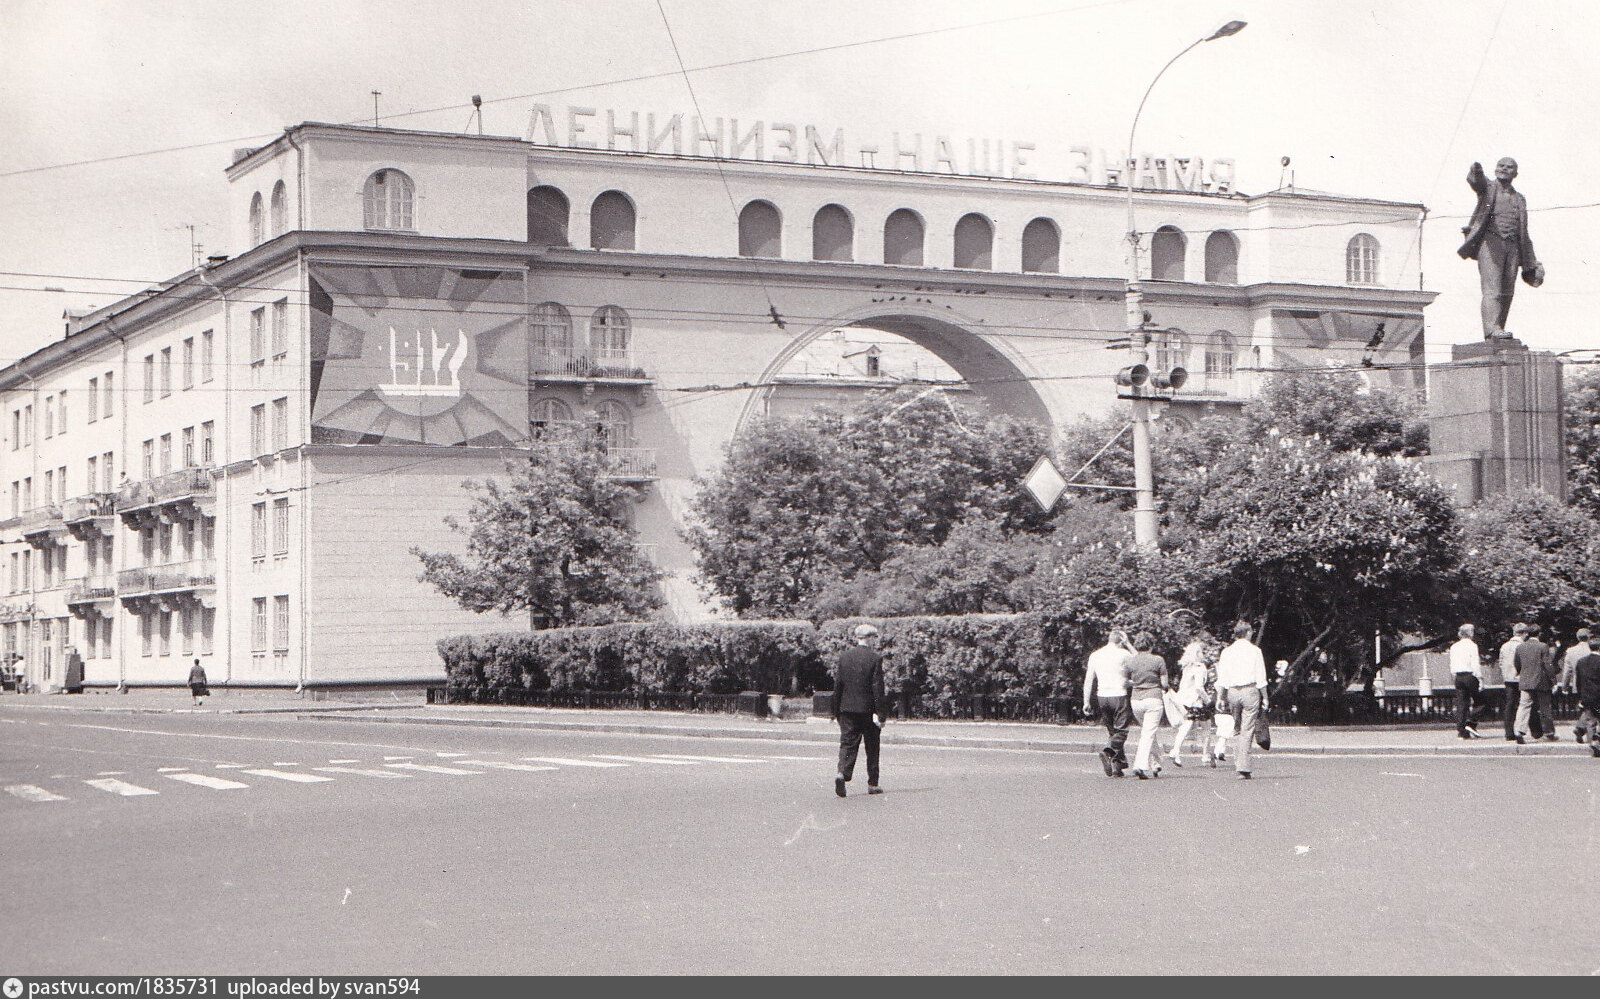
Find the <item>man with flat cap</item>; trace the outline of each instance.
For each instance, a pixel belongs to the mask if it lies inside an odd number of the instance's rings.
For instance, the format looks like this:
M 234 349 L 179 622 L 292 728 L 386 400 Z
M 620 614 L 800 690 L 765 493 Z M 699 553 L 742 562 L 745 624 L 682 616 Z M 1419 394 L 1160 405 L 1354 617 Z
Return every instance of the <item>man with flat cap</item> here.
M 879 765 L 881 725 L 888 707 L 881 656 L 876 650 L 879 637 L 878 629 L 871 624 L 863 623 L 854 628 L 855 644 L 841 655 L 837 669 L 834 688 L 833 711 L 840 727 L 840 749 L 834 787 L 838 797 L 846 797 L 846 784 L 852 780 L 859 747 L 865 742 L 869 794 L 881 794 Z
M 1518 173 L 1517 161 L 1507 156 L 1496 163 L 1494 181 L 1488 180 L 1479 162 L 1472 163 L 1467 180 L 1479 198 L 1469 224 L 1461 230 L 1467 239 L 1457 251 L 1462 258 L 1477 260 L 1480 277 L 1482 325 L 1485 339 L 1511 338 L 1505 328 L 1518 274 L 1531 286 L 1539 287 L 1544 281 L 1544 267 L 1538 262 L 1528 231 L 1528 212 L 1524 196 L 1511 185 Z

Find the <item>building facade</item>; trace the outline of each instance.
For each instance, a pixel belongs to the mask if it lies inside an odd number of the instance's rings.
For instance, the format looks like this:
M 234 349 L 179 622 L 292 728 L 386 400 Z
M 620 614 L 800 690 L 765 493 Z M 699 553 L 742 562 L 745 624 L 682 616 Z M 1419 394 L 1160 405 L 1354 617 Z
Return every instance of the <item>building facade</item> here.
M 570 422 L 595 426 L 644 490 L 634 521 L 665 571 L 668 614 L 705 615 L 680 529 L 698 477 L 713 472 L 741 425 L 793 408 L 795 359 L 841 326 L 890 331 L 933 353 L 984 406 L 1054 426 L 1111 409 L 1123 333 L 1126 189 L 1112 186 L 785 162 L 555 147 L 518 139 L 305 123 L 229 166 L 234 253 L 69 323 L 66 337 L 0 370 L 0 565 L 0 639 L 38 688 L 60 686 L 69 650 L 83 657 L 87 685 L 181 684 L 198 657 L 215 683 L 241 687 L 427 683 L 442 675 L 434 643 L 442 635 L 522 624 L 464 612 L 420 582 L 413 549 L 457 546 L 443 519 L 467 510 L 463 480 L 497 475 L 544 426 Z M 1264 371 L 1376 361 L 1375 379 L 1420 390 L 1423 307 L 1412 246 L 1422 206 L 1297 192 L 1258 195 L 1137 189 L 1134 203 L 1149 246 L 1143 280 L 1153 364 L 1193 372 L 1168 417 L 1248 399 Z

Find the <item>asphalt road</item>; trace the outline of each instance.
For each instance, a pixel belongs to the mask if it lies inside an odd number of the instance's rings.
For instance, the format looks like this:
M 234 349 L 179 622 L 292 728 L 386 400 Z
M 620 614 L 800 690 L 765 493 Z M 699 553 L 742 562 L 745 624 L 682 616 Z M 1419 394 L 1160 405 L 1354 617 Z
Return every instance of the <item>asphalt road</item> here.
M 1314 973 L 1589 974 L 1600 968 L 1600 946 L 1585 925 L 1586 873 L 1594 868 L 1600 761 L 1584 756 L 1502 758 L 1261 756 L 1254 782 L 1191 766 L 1150 782 L 1106 779 L 1091 754 L 886 747 L 883 796 L 866 797 L 862 773 L 844 801 L 831 793 L 832 752 L 814 744 L 304 720 L 279 717 L 0 713 L 1 974 L 429 974 Z

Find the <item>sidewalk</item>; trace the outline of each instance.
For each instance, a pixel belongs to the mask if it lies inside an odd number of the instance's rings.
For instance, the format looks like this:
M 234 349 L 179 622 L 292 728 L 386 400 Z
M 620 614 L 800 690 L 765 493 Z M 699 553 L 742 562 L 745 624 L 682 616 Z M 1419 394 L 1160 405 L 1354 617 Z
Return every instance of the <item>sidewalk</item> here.
M 289 714 L 312 720 L 507 728 L 728 739 L 785 740 L 837 744 L 837 729 L 830 719 L 774 720 L 728 715 L 674 712 L 523 708 L 482 705 L 426 706 L 420 694 L 346 693 L 324 699 L 281 690 L 219 690 L 200 708 L 194 708 L 186 689 L 134 689 L 125 694 L 90 692 L 78 695 L 0 694 L 0 713 L 172 713 L 218 715 Z M 1569 722 L 1557 728 L 1563 741 L 1520 746 L 1504 741 L 1499 726 L 1483 726 L 1484 739 L 1467 742 L 1456 738 L 1453 726 L 1319 727 L 1273 725 L 1273 754 L 1302 755 L 1589 756 L 1589 748 L 1574 743 Z M 1105 732 L 1100 726 L 921 720 L 888 722 L 882 739 L 886 744 L 1027 751 L 1090 752 L 1104 744 Z M 1159 743 L 1170 743 L 1171 729 L 1158 733 Z

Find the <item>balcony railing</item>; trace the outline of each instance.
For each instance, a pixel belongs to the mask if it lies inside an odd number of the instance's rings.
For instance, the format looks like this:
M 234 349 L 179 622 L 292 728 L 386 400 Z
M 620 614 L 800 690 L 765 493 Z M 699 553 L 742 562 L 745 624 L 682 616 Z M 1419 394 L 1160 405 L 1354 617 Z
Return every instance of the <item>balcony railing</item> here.
M 92 602 L 98 600 L 110 599 L 116 592 L 116 577 L 109 575 L 96 575 L 70 580 L 67 598 L 68 605 Z
M 530 357 L 530 373 L 536 377 L 589 380 L 649 381 L 650 377 L 641 367 L 637 366 L 630 351 L 543 351 L 535 350 Z
M 20 532 L 24 537 L 52 532 L 63 528 L 62 509 L 59 505 L 51 504 L 30 509 L 23 514 L 20 520 Z
M 73 498 L 63 502 L 61 509 L 62 519 L 69 525 L 90 520 L 97 517 L 108 517 L 114 515 L 118 494 L 114 492 L 99 492 Z
M 123 570 L 118 573 L 116 583 L 117 595 L 123 597 L 209 588 L 216 586 L 215 560 L 205 559 Z
M 615 463 L 614 477 L 627 480 L 652 479 L 656 477 L 657 458 L 655 448 L 621 447 L 606 447 L 605 452 Z M 578 446 L 560 445 L 556 450 L 564 452 L 580 450 Z

